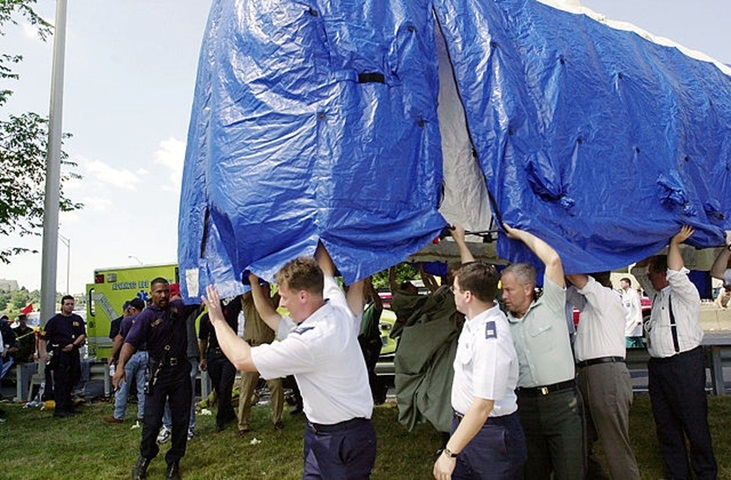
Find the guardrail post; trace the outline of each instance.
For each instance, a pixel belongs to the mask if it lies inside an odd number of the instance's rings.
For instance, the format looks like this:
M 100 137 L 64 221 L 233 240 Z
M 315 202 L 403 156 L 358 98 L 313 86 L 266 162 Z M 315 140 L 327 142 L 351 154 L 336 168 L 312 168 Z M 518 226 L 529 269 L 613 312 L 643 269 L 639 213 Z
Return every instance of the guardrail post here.
M 707 347 L 707 357 L 710 361 L 710 368 L 712 388 L 714 395 L 725 395 L 725 387 L 723 373 L 723 368 L 721 356 L 721 345 L 711 345 Z

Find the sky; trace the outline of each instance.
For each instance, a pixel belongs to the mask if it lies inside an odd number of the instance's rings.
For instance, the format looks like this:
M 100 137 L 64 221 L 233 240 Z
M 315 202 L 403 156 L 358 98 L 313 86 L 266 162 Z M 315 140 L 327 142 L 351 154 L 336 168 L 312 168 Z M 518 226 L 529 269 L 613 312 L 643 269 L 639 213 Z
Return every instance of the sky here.
M 211 0 L 127 0 L 120 2 L 92 0 L 68 0 L 63 130 L 74 135 L 63 146 L 84 179 L 66 184 L 65 193 L 74 201 L 85 203 L 83 210 L 61 214 L 59 233 L 70 240 L 70 248 L 59 242 L 56 290 L 65 292 L 75 293 L 83 293 L 86 283 L 92 282 L 94 269 L 99 268 L 175 262 L 177 257 L 177 222 L 181 175 L 200 46 Z M 724 63 L 731 64 L 731 42 L 727 33 L 727 19 L 731 17 L 731 2 L 724 0 L 583 0 L 581 4 L 614 20 L 630 22 L 653 34 L 666 37 L 689 48 L 706 53 Z M 43 43 L 31 29 L 22 23 L 17 26 L 5 26 L 0 53 L 24 54 L 24 61 L 15 69 L 21 80 L 1 85 L 15 92 L 0 114 L 34 111 L 44 115 L 49 111 L 53 40 Z M 0 264 L 0 278 L 12 279 L 31 290 L 41 287 L 41 253 L 15 256 L 10 265 Z M 41 250 L 41 237 L 0 238 L 0 246 L 21 245 Z M 36 11 L 53 24 L 56 1 L 38 0 Z M 67 255 L 70 251 L 70 267 L 67 272 Z

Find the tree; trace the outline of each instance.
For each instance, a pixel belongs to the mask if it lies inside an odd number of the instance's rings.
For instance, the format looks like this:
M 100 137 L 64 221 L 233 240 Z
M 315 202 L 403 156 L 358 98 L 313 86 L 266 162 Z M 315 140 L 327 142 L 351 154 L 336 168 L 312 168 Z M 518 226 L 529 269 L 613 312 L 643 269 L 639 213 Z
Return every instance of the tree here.
M 40 235 L 44 213 L 46 158 L 48 147 L 48 119 L 32 112 L 19 115 L 9 115 L 5 118 L 0 118 L 0 201 L 0 236 L 8 236 L 15 233 L 20 236 Z M 5 25 L 18 25 L 17 17 L 21 17 L 35 27 L 40 38 L 45 41 L 52 33 L 52 26 L 38 15 L 31 7 L 37 0 L 1 0 L 0 5 L 0 37 L 5 35 Z M 12 65 L 22 62 L 22 56 L 0 53 L 0 80 L 4 82 L 10 80 L 16 80 L 20 77 L 12 69 Z M 63 194 L 63 184 L 70 179 L 82 177 L 72 171 L 67 171 L 61 176 L 60 211 L 70 211 L 82 208 L 82 204 L 73 202 Z M 27 248 L 13 246 L 0 249 L 0 263 L 10 263 L 11 256 L 24 252 L 30 252 Z M 12 94 L 11 90 L 0 88 L 0 109 Z M 68 155 L 61 151 L 61 165 L 68 168 L 75 168 L 76 164 L 68 160 Z M 70 134 L 64 134 L 64 138 L 69 138 Z

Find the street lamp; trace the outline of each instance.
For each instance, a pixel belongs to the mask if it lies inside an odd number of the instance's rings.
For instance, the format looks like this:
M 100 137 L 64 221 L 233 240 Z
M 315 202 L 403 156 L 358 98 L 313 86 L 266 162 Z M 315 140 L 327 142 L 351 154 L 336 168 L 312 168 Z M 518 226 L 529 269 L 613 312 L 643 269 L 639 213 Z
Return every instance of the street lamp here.
M 144 265 L 142 261 L 136 256 L 132 255 L 128 255 L 129 260 L 130 259 L 133 259 L 137 261 L 139 265 Z
M 59 233 L 58 236 L 59 240 L 67 247 L 67 252 L 66 285 L 66 294 L 70 296 L 70 246 L 71 242 L 70 238 L 64 236 Z

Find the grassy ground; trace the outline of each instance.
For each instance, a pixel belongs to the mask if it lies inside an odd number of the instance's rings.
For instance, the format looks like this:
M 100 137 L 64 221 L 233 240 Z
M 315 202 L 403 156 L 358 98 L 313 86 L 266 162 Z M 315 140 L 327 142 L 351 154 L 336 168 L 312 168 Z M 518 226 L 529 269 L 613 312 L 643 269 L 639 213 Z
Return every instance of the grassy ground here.
M 6 404 L 1 405 L 7 414 L 7 422 L 0 425 L 0 479 L 25 480 L 73 479 L 78 480 L 129 478 L 129 472 L 137 457 L 140 429 L 130 429 L 133 422 L 128 421 L 120 425 L 105 425 L 100 418 L 113 412 L 110 403 L 97 403 L 83 407 L 82 415 L 63 419 L 54 419 L 51 412 L 23 408 Z M 213 416 L 198 416 L 197 437 L 188 444 L 186 456 L 180 464 L 184 479 L 259 479 L 274 478 L 284 480 L 301 478 L 304 417 L 284 414 L 285 430 L 274 431 L 268 418 L 269 410 L 265 405 L 253 409 L 253 431 L 243 439 L 238 439 L 234 425 L 219 434 L 215 432 Z M 429 425 L 420 425 L 409 433 L 397 421 L 397 410 L 394 404 L 388 403 L 375 409 L 374 420 L 378 435 L 378 453 L 373 479 L 431 479 L 433 454 L 440 445 L 440 437 Z M 663 477 L 648 397 L 638 397 L 631 412 L 631 436 L 643 479 L 657 479 Z M 710 419 L 716 454 L 719 464 L 719 479 L 731 479 L 731 457 L 727 455 L 731 446 L 731 397 L 711 397 L 710 402 Z M 149 479 L 163 478 L 165 471 L 164 453 L 168 446 L 163 444 L 160 455 L 150 466 Z M 130 405 L 128 412 L 134 416 L 135 405 Z

